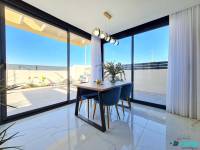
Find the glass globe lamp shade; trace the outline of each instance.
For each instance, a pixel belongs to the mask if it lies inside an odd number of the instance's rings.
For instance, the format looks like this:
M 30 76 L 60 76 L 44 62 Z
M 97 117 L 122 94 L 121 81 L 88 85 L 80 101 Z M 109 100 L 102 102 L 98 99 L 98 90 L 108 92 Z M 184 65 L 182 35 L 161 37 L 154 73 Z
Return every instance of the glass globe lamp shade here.
M 112 38 L 110 40 L 111 45 L 112 44 L 114 44 L 116 40 Z
M 108 34 L 107 37 L 104 39 L 108 42 L 109 42 L 111 38 Z
M 106 33 L 104 33 L 103 30 L 100 34 L 100 38 L 103 39 L 106 37 Z
M 99 28 L 95 28 L 93 32 L 93 35 L 98 36 L 100 36 L 100 29 Z

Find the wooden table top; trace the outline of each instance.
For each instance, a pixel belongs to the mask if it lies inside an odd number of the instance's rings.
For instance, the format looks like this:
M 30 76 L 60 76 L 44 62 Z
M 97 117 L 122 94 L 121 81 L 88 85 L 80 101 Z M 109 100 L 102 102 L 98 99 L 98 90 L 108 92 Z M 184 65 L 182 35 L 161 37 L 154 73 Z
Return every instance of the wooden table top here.
M 132 82 L 124 81 L 118 81 L 114 83 L 112 83 L 108 81 L 105 81 L 103 82 L 99 85 L 96 84 L 96 82 L 92 82 L 84 83 L 74 84 L 74 86 L 78 87 L 76 88 L 81 88 L 95 91 L 99 91 L 100 92 L 105 91 L 111 89 L 115 87 L 123 86 L 124 85 L 129 84 Z

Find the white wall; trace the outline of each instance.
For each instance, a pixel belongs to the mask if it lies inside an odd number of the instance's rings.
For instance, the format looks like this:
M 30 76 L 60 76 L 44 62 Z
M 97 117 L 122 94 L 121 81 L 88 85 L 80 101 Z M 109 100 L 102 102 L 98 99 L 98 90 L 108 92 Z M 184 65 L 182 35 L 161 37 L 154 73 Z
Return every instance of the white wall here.
M 7 79 L 8 79 L 7 83 L 8 85 L 17 84 L 30 83 L 33 78 L 35 84 L 41 82 L 43 76 L 47 79 L 44 83 L 61 83 L 66 81 L 67 77 L 67 71 L 65 70 L 61 71 L 57 71 L 37 70 L 39 71 L 33 70 L 8 70 L 7 73 Z M 149 70 L 135 70 L 134 79 L 134 86 L 135 90 L 149 92 L 161 94 L 166 94 L 167 74 L 167 69 L 154 69 Z M 73 66 L 70 70 L 71 81 L 75 81 L 79 80 L 81 74 L 82 75 L 87 74 L 87 75 L 91 74 L 91 67 L 89 66 Z M 125 70 L 126 78 L 127 81 L 131 81 L 131 71 L 129 70 Z
M 67 67 L 66 70 L 26 70 L 16 70 L 10 69 L 12 70 L 7 70 L 7 86 L 15 84 L 19 85 L 24 84 L 31 84 L 29 83 L 37 84 L 41 84 L 42 82 L 42 78 L 45 78 L 44 84 L 53 84 L 66 83 L 67 77 Z M 73 82 L 77 81 L 81 78 L 79 77 L 84 75 L 88 77 L 88 80 L 90 80 L 91 72 L 91 67 L 89 66 L 79 65 L 75 65 L 70 68 L 70 80 Z
M 162 94 L 166 94 L 167 80 L 167 69 L 153 69 L 149 70 L 136 70 L 134 76 L 134 86 L 135 90 L 150 92 Z
M 162 94 L 166 94 L 167 78 L 167 69 L 151 69 L 147 70 L 135 70 L 134 73 L 134 86 L 135 90 L 140 91 L 150 92 L 155 93 Z M 131 81 L 131 71 L 129 70 L 125 70 L 126 78 L 127 81 Z

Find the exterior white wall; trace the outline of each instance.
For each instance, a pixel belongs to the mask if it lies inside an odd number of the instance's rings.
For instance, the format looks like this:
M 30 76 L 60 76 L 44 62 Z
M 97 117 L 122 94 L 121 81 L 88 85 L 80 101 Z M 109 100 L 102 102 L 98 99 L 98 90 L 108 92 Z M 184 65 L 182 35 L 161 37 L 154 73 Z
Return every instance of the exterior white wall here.
M 7 73 L 7 85 L 32 83 L 32 80 L 34 84 L 39 84 L 42 82 L 42 78 L 44 77 L 46 78 L 45 83 L 46 84 L 52 83 L 54 84 L 61 83 L 65 83 L 67 78 L 67 72 L 66 70 L 60 71 L 37 70 L 8 70 Z M 162 94 L 166 94 L 167 78 L 167 69 L 153 69 L 149 70 L 135 70 L 134 79 L 134 86 L 135 90 L 155 93 Z M 91 67 L 89 66 L 72 66 L 70 70 L 70 74 L 71 80 L 72 82 L 79 81 L 80 77 L 80 76 L 84 75 L 88 77 L 90 81 L 91 75 Z M 125 70 L 126 79 L 127 81 L 131 81 L 131 71 L 129 70 Z
M 162 94 L 166 94 L 167 82 L 167 69 L 151 69 L 147 70 L 135 70 L 134 73 L 134 86 L 135 90 L 139 91 L 143 91 L 148 92 Z M 131 71 L 129 70 L 125 70 L 126 79 L 127 81 L 131 81 Z
M 136 70 L 134 76 L 134 86 L 135 90 L 150 92 L 155 93 L 162 94 L 166 94 L 167 82 L 167 69 L 152 69 L 150 70 Z
M 15 85 L 28 84 L 32 83 L 35 84 L 41 84 L 42 82 L 45 84 L 50 84 L 61 83 L 66 81 L 66 75 L 67 75 L 66 71 L 57 71 L 39 70 L 8 70 L 7 73 L 7 83 L 8 87 L 10 85 L 17 84 Z M 43 78 L 45 78 L 44 82 L 43 82 Z
M 34 83 L 32 84 L 62 84 L 66 83 L 67 79 L 67 67 L 66 70 L 59 70 L 55 71 L 51 70 L 7 70 L 7 86 L 15 84 L 17 85 Z M 75 65 L 70 68 L 70 78 L 71 82 L 79 81 L 80 80 L 80 76 L 87 76 L 89 81 L 91 77 L 91 67 L 89 66 Z M 43 81 L 44 77 L 46 79 Z

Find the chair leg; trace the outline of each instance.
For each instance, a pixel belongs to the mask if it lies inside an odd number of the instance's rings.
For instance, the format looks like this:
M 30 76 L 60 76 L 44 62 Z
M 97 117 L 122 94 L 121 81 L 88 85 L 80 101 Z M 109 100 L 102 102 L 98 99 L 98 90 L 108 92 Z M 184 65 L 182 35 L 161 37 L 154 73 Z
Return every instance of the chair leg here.
M 128 104 L 129 106 L 130 111 L 131 109 L 131 105 L 130 98 L 127 97 Z
M 109 110 L 109 106 L 107 106 L 107 118 L 108 130 L 110 128 L 109 121 L 109 113 L 110 115 Z
M 93 118 L 93 120 L 95 115 L 96 109 L 96 103 L 95 101 L 94 105 Z
M 80 102 L 79 111 L 80 111 L 83 101 L 81 97 Z
M 87 110 L 88 108 L 88 120 L 89 118 L 89 98 L 87 101 L 88 105 Z
M 109 105 L 109 115 L 110 119 L 109 119 L 111 122 L 111 107 Z
M 118 110 L 118 108 L 117 103 L 115 106 L 117 114 L 119 118 L 120 121 L 120 116 Z
M 125 100 L 122 100 L 122 105 L 123 115 L 124 113 L 124 102 L 123 101 Z
M 110 114 L 112 114 L 112 105 L 110 108 Z

